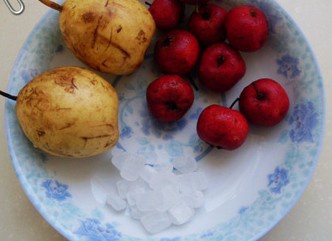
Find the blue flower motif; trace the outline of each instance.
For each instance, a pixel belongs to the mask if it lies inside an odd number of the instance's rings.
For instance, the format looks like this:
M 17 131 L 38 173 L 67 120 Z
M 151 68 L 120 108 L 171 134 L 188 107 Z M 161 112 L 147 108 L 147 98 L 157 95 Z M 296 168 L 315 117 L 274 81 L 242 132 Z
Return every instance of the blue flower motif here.
M 287 78 L 294 78 L 300 75 L 301 71 L 299 68 L 299 59 L 288 54 L 285 55 L 284 55 L 279 59 L 277 59 L 277 63 L 279 66 L 277 73 L 282 75 L 286 77 Z
M 315 111 L 315 109 L 313 103 L 309 101 L 309 102 L 296 105 L 293 112 L 288 120 L 288 122 L 291 126 L 291 130 L 289 133 L 292 142 L 296 142 L 298 143 L 306 141 L 309 142 L 314 142 L 313 138 L 312 131 L 316 126 L 318 123 L 318 115 Z
M 20 74 L 22 78 L 24 81 L 24 83 L 27 83 L 31 81 L 34 77 L 38 75 L 39 71 L 38 73 L 38 70 L 33 68 L 34 69 L 30 69 L 22 70 Z
M 158 241 L 178 241 L 181 239 L 178 237 L 174 237 L 176 238 L 162 238 Z
M 119 93 L 118 96 L 119 101 L 121 102 L 125 100 L 125 97 L 124 93 Z
M 200 236 L 202 239 L 207 239 L 207 240 L 213 236 L 215 235 L 214 231 L 208 231 L 204 233 Z M 221 238 L 220 240 L 222 240 Z
M 121 233 L 116 230 L 113 225 L 109 224 L 103 225 L 102 226 L 99 220 L 93 219 L 89 218 L 83 221 L 82 220 L 80 227 L 77 229 L 75 233 L 81 236 L 85 236 L 86 237 L 88 241 L 116 241 L 121 239 Z
M 178 237 L 174 237 L 176 238 L 162 238 L 158 241 L 178 241 L 181 239 Z
M 120 136 L 122 138 L 126 138 L 124 137 L 129 138 L 130 138 L 133 132 L 131 127 L 127 126 L 123 127 L 125 128 L 122 128 Z
M 240 208 L 239 211 L 240 216 L 241 215 L 245 213 L 248 209 L 250 207 L 246 206 L 244 206 Z
M 269 189 L 272 193 L 281 193 L 281 189 L 289 183 L 288 174 L 288 173 L 287 169 L 278 167 L 277 166 L 273 174 L 269 174 L 268 177 L 268 181 L 269 181 L 268 185 Z
M 200 107 L 196 109 L 194 113 L 193 111 L 193 113 L 189 115 L 189 118 L 192 120 L 197 120 L 199 116 L 203 109 L 204 108 Z
M 68 185 L 60 183 L 59 181 L 51 179 L 46 179 L 42 184 L 42 188 L 43 186 L 46 190 L 46 194 L 48 198 L 57 199 L 55 200 L 62 201 L 66 199 L 66 198 L 71 197 L 71 195 L 68 191 Z

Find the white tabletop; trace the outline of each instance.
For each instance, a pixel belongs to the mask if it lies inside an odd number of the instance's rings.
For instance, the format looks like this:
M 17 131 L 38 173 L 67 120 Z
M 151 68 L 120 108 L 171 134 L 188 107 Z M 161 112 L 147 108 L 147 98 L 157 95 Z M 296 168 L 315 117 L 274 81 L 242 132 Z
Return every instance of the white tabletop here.
M 332 114 L 332 72 L 331 62 L 332 54 L 332 12 L 332 0 L 321 0 L 317 1 L 309 0 L 278 0 L 277 2 L 293 17 L 311 44 L 320 65 L 325 85 L 326 97 L 327 125 L 324 144 L 318 165 L 314 175 L 308 187 L 299 201 L 286 217 L 270 232 L 260 240 L 267 241 L 332 241 L 332 179 L 330 175 L 332 168 L 331 156 L 332 132 L 331 124 Z M 0 240 L 29 241 L 58 241 L 66 240 L 43 219 L 30 202 L 24 193 L 17 179 L 11 163 L 7 146 L 4 122 L 4 105 L 5 101 L 0 99 L 0 198 Z M 0 89 L 5 89 L 17 54 L 27 36 L 43 14 L 47 11 L 46 7 L 37 1 L 25 0 L 25 11 L 22 15 L 16 16 L 10 14 L 3 1 L 0 1 L 0 55 L 1 59 L 0 66 Z M 16 7 L 16 0 L 11 1 Z

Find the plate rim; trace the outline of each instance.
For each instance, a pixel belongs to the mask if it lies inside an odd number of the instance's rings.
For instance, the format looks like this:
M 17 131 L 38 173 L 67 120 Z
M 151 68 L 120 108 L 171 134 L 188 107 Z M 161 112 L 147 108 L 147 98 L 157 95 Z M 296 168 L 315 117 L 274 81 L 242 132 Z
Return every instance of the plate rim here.
M 317 71 L 317 76 L 319 77 L 319 81 L 322 85 L 321 89 L 322 93 L 320 98 L 322 106 L 320 115 L 322 116 L 321 120 L 319 140 L 317 139 L 316 153 L 314 157 L 314 164 L 310 171 L 310 172 L 304 183 L 299 190 L 301 190 L 292 199 L 292 201 L 287 207 L 282 209 L 282 213 L 267 229 L 265 225 L 263 230 L 250 240 L 256 240 L 262 238 L 274 228 L 280 221 L 286 217 L 303 195 L 309 184 L 312 180 L 312 178 L 317 168 L 318 163 L 320 159 L 325 137 L 326 123 L 326 94 L 324 86 L 324 81 L 318 60 L 310 43 L 300 27 L 292 17 L 276 0 L 272 0 L 271 3 L 277 6 L 278 8 L 287 19 L 296 29 L 299 33 L 301 39 L 303 39 L 307 47 L 310 58 L 314 60 L 314 67 Z M 46 211 L 37 203 L 38 199 L 32 190 L 30 185 L 24 185 L 27 183 L 19 172 L 21 167 L 19 165 L 13 144 L 13 136 L 10 135 L 9 126 L 9 117 L 7 113 L 7 108 L 13 108 L 13 102 L 10 100 L 5 100 L 5 125 L 7 142 L 10 156 L 15 172 L 20 184 L 28 198 L 35 208 L 48 223 L 58 232 L 64 237 L 69 239 L 73 238 L 76 240 L 74 236 L 68 230 L 61 227 L 61 223 L 56 222 L 56 220 L 48 215 Z M 19 50 L 14 63 L 15 67 L 23 56 L 22 49 L 34 36 L 36 31 L 38 31 L 44 24 L 44 20 L 50 16 L 50 14 L 59 14 L 50 9 L 41 17 L 32 29 L 28 36 Z M 13 82 L 14 67 L 10 75 L 8 86 Z

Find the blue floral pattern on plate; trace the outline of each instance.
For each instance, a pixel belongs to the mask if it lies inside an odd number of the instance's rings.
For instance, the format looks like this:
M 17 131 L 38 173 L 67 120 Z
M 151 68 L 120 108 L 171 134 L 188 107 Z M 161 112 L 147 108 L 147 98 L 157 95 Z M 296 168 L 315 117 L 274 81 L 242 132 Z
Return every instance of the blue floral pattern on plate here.
M 309 102 L 302 103 L 295 106 L 293 111 L 289 119 L 288 118 L 288 122 L 291 126 L 292 127 L 290 132 L 289 133 L 290 137 L 293 142 L 313 142 L 314 140 L 313 135 L 313 131 L 319 122 L 318 119 L 318 112 L 317 114 L 313 103 L 309 101 Z
M 126 213 L 115 213 L 99 204 L 93 199 L 89 185 L 90 178 L 97 174 L 106 177 L 108 183 L 114 183 L 117 175 L 109 165 L 110 153 L 77 161 L 51 157 L 35 149 L 25 137 L 19 126 L 15 113 L 15 104 L 11 101 L 6 102 L 6 122 L 8 142 L 12 160 L 17 176 L 28 197 L 36 208 L 53 227 L 70 240 L 174 241 L 210 240 L 227 241 L 257 240 L 275 225 L 290 209 L 298 199 L 308 183 L 317 163 L 325 125 L 324 94 L 321 76 L 310 47 L 296 25 L 278 4 L 273 1 L 257 0 L 226 0 L 217 2 L 229 7 L 245 3 L 252 4 L 262 9 L 267 15 L 270 27 L 270 36 L 266 47 L 258 54 L 263 65 L 259 72 L 254 70 L 239 85 L 246 85 L 253 78 L 259 78 L 258 73 L 277 78 L 290 94 L 291 104 L 289 112 L 285 120 L 277 126 L 266 131 L 252 129 L 248 139 L 256 143 L 247 143 L 239 150 L 231 153 L 213 149 L 199 139 L 195 131 L 195 123 L 204 106 L 213 103 L 227 104 L 232 102 L 233 97 L 238 96 L 239 86 L 222 97 L 196 90 L 194 105 L 180 122 L 169 124 L 160 124 L 150 118 L 145 101 L 145 86 L 154 78 L 161 74 L 154 66 L 151 52 L 148 52 L 145 62 L 135 74 L 128 76 L 105 76 L 116 88 L 119 94 L 120 106 L 119 120 L 121 133 L 119 142 L 113 151 L 127 151 L 143 155 L 147 158 L 162 158 L 168 160 L 175 156 L 193 155 L 211 179 L 211 192 L 207 194 L 207 203 L 216 206 L 209 211 L 203 209 L 195 221 L 182 228 L 163 232 L 155 236 L 146 234 L 138 224 L 129 220 Z M 8 87 L 9 93 L 16 94 L 31 78 L 49 68 L 62 65 L 84 65 L 73 57 L 64 46 L 58 24 L 58 14 L 51 10 L 36 26 L 20 51 L 15 64 Z M 235 196 L 227 197 L 226 193 L 233 190 L 238 190 Z M 229 184 L 230 189 L 226 190 L 219 188 L 224 182 Z M 218 176 L 218 170 L 224 170 L 225 177 Z M 244 172 L 238 173 L 232 169 L 239 167 Z M 241 183 L 241 175 L 245 181 Z
M 59 181 L 50 179 L 46 179 L 42 184 L 42 188 L 43 186 L 46 190 L 46 194 L 48 198 L 52 198 L 58 200 L 58 201 L 62 201 L 66 199 L 67 198 L 71 197 L 71 194 L 70 194 L 68 189 L 68 185 L 60 183 Z
M 269 181 L 268 186 L 269 190 L 274 193 L 281 193 L 281 189 L 289 183 L 288 177 L 288 173 L 287 169 L 283 168 L 277 167 L 274 172 L 273 174 L 269 174 L 268 177 Z
M 121 233 L 117 231 L 113 225 L 109 224 L 104 225 L 100 223 L 101 222 L 95 219 L 87 219 L 81 222 L 81 226 L 79 228 L 75 233 L 76 233 L 80 236 L 85 237 L 87 241 L 116 241 L 121 240 Z
M 299 68 L 299 59 L 288 54 L 285 55 L 284 55 L 279 59 L 277 59 L 277 63 L 279 67 L 277 72 L 287 78 L 294 78 L 300 75 L 301 71 Z

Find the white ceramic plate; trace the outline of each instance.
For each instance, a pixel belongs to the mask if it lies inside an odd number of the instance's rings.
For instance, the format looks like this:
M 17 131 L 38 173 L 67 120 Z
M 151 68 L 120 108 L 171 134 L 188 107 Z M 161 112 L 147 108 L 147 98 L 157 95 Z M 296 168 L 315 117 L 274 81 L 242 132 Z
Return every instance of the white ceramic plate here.
M 49 156 L 35 149 L 22 133 L 15 114 L 15 101 L 6 101 L 6 121 L 8 142 L 14 168 L 24 190 L 36 208 L 53 227 L 70 240 L 159 240 L 168 241 L 191 240 L 256 240 L 270 230 L 291 209 L 306 187 L 316 166 L 321 146 L 325 123 L 324 102 L 324 94 L 321 76 L 311 49 L 301 32 L 284 10 L 273 1 L 254 0 L 250 1 L 226 0 L 219 3 L 226 8 L 243 3 L 250 3 L 260 8 L 267 14 L 270 26 L 270 34 L 267 45 L 259 52 L 243 55 L 247 64 L 247 74 L 232 90 L 221 96 L 203 91 L 195 91 L 195 103 L 183 119 L 174 124 L 162 125 L 156 122 L 149 116 L 145 101 L 145 89 L 148 83 L 161 74 L 153 64 L 153 58 L 150 50 L 143 65 L 135 74 L 125 77 L 104 75 L 117 89 L 120 99 L 120 121 L 121 137 L 114 151 L 124 150 L 151 158 L 169 159 L 175 156 L 190 155 L 195 157 L 201 170 L 207 173 L 210 188 L 205 193 L 206 199 L 205 206 L 199 210 L 192 222 L 183 226 L 173 227 L 155 235 L 149 235 L 137 221 L 131 219 L 126 212 L 118 213 L 98 203 L 92 195 L 90 183 L 93 178 L 97 177 L 103 180 L 110 188 L 114 188 L 114 184 L 120 176 L 110 163 L 110 152 L 93 158 L 74 160 L 67 160 Z M 287 118 L 274 128 L 262 128 L 252 127 L 248 139 L 242 147 L 235 151 L 215 150 L 200 141 L 195 131 L 196 120 L 201 110 L 209 104 L 216 103 L 229 106 L 245 86 L 254 80 L 263 77 L 273 78 L 283 85 L 289 94 L 291 105 Z M 31 79 L 37 74 L 52 67 L 68 65 L 82 65 L 64 46 L 57 23 L 58 14 L 51 10 L 36 26 L 20 51 L 11 76 L 8 91 L 14 95 Z

